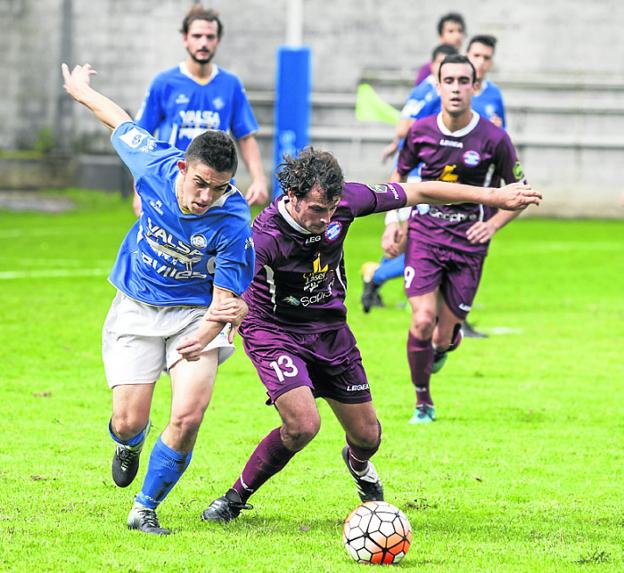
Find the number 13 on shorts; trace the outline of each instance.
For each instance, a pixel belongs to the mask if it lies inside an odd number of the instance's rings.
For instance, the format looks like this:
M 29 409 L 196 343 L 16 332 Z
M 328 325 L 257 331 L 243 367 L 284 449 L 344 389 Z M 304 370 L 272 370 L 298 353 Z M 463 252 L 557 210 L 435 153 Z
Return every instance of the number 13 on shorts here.
M 286 378 L 290 378 L 294 377 L 298 374 L 298 370 L 291 357 L 282 353 L 276 360 L 269 363 L 275 372 L 280 383 L 284 382 Z

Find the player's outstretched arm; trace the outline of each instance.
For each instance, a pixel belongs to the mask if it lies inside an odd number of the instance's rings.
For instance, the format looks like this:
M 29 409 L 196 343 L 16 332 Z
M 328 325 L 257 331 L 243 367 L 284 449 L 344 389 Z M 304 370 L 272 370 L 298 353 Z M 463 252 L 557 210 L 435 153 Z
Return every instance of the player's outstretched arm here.
M 61 67 L 64 80 L 64 87 L 68 94 L 95 114 L 96 117 L 106 126 L 113 129 L 125 121 L 131 121 L 131 117 L 123 109 L 110 99 L 93 89 L 90 85 L 90 76 L 97 73 L 89 64 L 75 66 L 70 72 L 68 65 L 63 63 Z
M 530 205 L 539 205 L 542 198 L 541 193 L 532 189 L 530 185 L 518 182 L 499 188 L 476 187 L 461 184 L 435 181 L 402 184 L 407 194 L 407 206 L 413 206 L 420 203 L 437 204 L 462 203 L 480 203 L 490 207 L 514 211 L 523 209 Z
M 185 337 L 176 349 L 185 360 L 192 361 L 199 360 L 201 353 L 206 345 L 212 341 L 229 321 L 227 318 L 233 318 L 234 327 L 237 328 L 240 323 L 236 324 L 236 320 L 243 320 L 239 315 L 241 308 L 239 304 L 230 305 L 226 304 L 226 300 L 237 298 L 233 293 L 215 286 L 213 289 L 213 300 L 210 308 L 214 308 L 213 312 L 209 309 L 199 327 L 191 336 Z M 241 309 L 246 313 L 246 306 L 242 300 L 244 307 Z

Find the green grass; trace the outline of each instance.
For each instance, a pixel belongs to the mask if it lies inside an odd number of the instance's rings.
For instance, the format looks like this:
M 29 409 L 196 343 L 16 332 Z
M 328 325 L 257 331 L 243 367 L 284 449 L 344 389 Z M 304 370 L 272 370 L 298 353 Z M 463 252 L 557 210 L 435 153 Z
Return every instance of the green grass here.
M 624 570 L 622 491 L 623 470 L 624 300 L 622 294 L 624 227 L 622 222 L 521 220 L 502 231 L 492 247 L 473 317 L 480 329 L 508 332 L 482 340 L 466 340 L 432 382 L 440 420 L 428 427 L 407 426 L 414 399 L 404 355 L 409 313 L 395 306 L 403 300 L 399 281 L 384 288 L 385 307 L 365 316 L 359 307 L 359 264 L 377 257 L 382 218 L 375 215 L 354 224 L 347 246 L 350 323 L 359 341 L 385 437 L 375 463 L 384 480 L 387 500 L 404 509 L 414 528 L 414 543 L 400 569 L 434 572 L 515 572 L 620 571 Z M 169 538 L 156 538 L 126 531 L 125 518 L 145 470 L 128 490 L 115 489 L 110 478 L 111 444 L 106 429 L 111 407 L 100 358 L 100 330 L 114 291 L 105 279 L 121 239 L 133 220 L 129 206 L 114 195 L 70 191 L 78 210 L 60 215 L 0 213 L 0 291 L 3 295 L 0 316 L 0 571 L 360 571 L 341 548 L 341 522 L 358 500 L 340 457 L 344 436 L 325 404 L 321 404 L 323 426 L 316 440 L 252 499 L 255 509 L 226 527 L 207 526 L 198 517 L 207 504 L 232 484 L 256 442 L 278 423 L 276 412 L 264 405 L 264 391 L 242 350 L 223 368 L 189 470 L 159 510 L 161 521 L 177 533 Z M 170 391 L 166 377 L 157 386 L 150 444 L 167 422 Z

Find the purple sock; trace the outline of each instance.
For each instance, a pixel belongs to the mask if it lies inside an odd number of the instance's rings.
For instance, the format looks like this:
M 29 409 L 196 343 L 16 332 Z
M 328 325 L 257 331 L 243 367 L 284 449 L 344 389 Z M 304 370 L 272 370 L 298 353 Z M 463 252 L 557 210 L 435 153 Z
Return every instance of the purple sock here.
M 407 355 L 411 373 L 412 382 L 416 390 L 417 401 L 416 405 L 427 404 L 434 405 L 430 394 L 429 387 L 431 373 L 434 353 L 431 338 L 424 340 L 416 338 L 410 331 L 408 336 L 407 347 Z
M 280 428 L 278 427 L 270 432 L 258 445 L 248 460 L 239 478 L 233 486 L 244 502 L 263 484 L 274 475 L 284 468 L 289 461 L 296 453 L 286 448 L 282 441 L 280 434 Z

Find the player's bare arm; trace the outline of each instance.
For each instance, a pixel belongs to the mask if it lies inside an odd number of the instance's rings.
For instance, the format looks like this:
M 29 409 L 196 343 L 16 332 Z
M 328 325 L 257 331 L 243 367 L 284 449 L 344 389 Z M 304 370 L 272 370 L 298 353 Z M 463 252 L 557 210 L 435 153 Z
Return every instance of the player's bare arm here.
M 64 80 L 64 88 L 70 96 L 93 112 L 96 116 L 103 124 L 111 129 L 115 129 L 120 124 L 127 121 L 131 121 L 131 117 L 118 105 L 113 101 L 97 91 L 90 86 L 90 77 L 97 73 L 88 63 L 82 66 L 78 65 L 70 71 L 68 65 L 63 63 L 61 67 Z
M 206 320 L 232 324 L 228 337 L 229 342 L 233 342 L 234 337 L 240 325 L 248 313 L 248 307 L 244 300 L 237 296 L 233 296 L 219 302 L 218 304 L 214 302 L 210 307 L 204 318 Z
M 202 322 L 200 326 L 194 334 L 184 339 L 176 349 L 181 354 L 183 358 L 189 361 L 195 361 L 199 360 L 201 353 L 207 344 L 208 344 L 215 338 L 228 322 L 227 320 L 213 320 L 208 318 Z M 236 298 L 236 295 L 230 291 L 214 286 L 212 303 L 215 307 L 219 307 L 228 299 Z
M 469 241 L 474 244 L 483 244 L 488 242 L 497 231 L 506 225 L 521 214 L 522 210 L 512 211 L 507 211 L 503 210 L 498 212 L 492 217 L 486 221 L 480 221 L 474 224 L 467 230 L 466 235 Z
M 262 165 L 259 148 L 256 140 L 253 135 L 249 135 L 238 140 L 241 155 L 252 180 L 251 184 L 247 191 L 246 198 L 250 205 L 257 205 L 266 203 L 268 196 L 268 191 L 267 182 Z
M 456 183 L 449 183 L 437 181 L 429 181 L 417 183 L 403 183 L 407 196 L 407 206 L 414 206 L 421 203 L 436 204 L 469 203 L 480 203 L 490 207 L 514 211 L 523 209 L 530 205 L 539 205 L 543 194 L 532 189 L 530 185 L 523 183 L 513 183 L 500 188 L 490 188 L 470 186 Z

